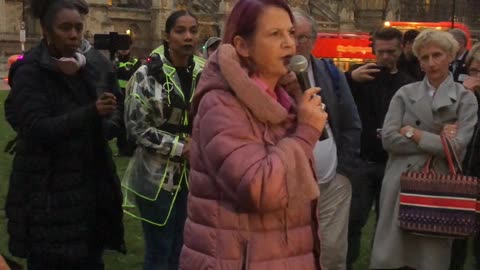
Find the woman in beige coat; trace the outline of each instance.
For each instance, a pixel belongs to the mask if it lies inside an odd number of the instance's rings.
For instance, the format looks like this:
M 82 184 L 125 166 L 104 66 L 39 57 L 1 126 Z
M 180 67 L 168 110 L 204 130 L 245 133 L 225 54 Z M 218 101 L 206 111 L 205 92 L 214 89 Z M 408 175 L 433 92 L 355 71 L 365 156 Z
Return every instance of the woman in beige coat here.
M 401 88 L 392 99 L 384 124 L 382 134 L 383 146 L 389 154 L 389 159 L 387 164 L 380 197 L 380 214 L 374 241 L 371 260 L 371 269 L 402 269 L 408 267 L 420 270 L 440 270 L 449 268 L 451 245 L 451 240 L 416 235 L 403 231 L 398 225 L 400 178 L 401 173 L 408 170 L 420 170 L 431 155 L 439 157 L 434 170 L 441 173 L 448 173 L 444 158 L 440 135 L 443 132 L 451 138 L 457 152 L 463 155 L 477 121 L 477 101 L 473 94 L 465 90 L 463 86 L 454 82 L 448 68 L 458 48 L 458 44 L 451 35 L 445 32 L 436 30 L 425 30 L 415 40 L 413 49 L 426 75 L 423 81 L 410 84 Z M 458 129 L 445 128 L 455 123 L 458 125 Z

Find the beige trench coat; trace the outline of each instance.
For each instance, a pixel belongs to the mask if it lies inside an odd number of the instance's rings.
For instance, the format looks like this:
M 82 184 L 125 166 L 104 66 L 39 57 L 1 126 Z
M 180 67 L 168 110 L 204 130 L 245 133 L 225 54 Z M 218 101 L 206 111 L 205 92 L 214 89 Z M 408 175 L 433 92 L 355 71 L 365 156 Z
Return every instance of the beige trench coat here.
M 435 168 L 437 172 L 444 173 L 448 172 L 439 135 L 444 125 L 458 122 L 458 131 L 456 136 L 452 141 L 457 151 L 463 157 L 477 121 L 477 101 L 474 94 L 464 89 L 462 85 L 455 83 L 450 75 L 440 86 L 432 98 L 428 93 L 428 85 L 426 79 L 402 87 L 393 98 L 386 116 L 382 132 L 382 140 L 384 148 L 389 154 L 389 158 L 384 176 L 380 198 L 380 214 L 373 245 L 370 268 L 375 269 L 388 269 L 409 266 L 419 270 L 436 270 L 449 269 L 451 246 L 452 240 L 414 235 L 403 231 L 399 228 L 397 219 L 399 206 L 400 174 L 409 168 L 413 170 L 421 169 L 430 155 L 441 157 Z M 419 145 L 399 134 L 400 128 L 407 125 L 423 131 Z

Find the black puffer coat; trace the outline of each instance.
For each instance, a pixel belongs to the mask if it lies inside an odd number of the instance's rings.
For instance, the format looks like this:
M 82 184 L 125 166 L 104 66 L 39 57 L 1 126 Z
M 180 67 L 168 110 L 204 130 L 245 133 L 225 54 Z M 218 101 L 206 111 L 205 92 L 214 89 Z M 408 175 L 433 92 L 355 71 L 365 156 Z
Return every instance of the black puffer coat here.
M 6 204 L 6 212 L 8 220 L 9 247 L 12 254 L 21 257 L 39 257 L 46 260 L 74 262 L 85 259 L 91 250 L 105 247 L 124 252 L 124 247 L 121 203 L 122 199 L 118 177 L 107 142 L 103 135 L 101 120 L 95 108 L 96 93 L 92 81 L 93 76 L 88 65 L 75 76 L 67 76 L 59 72 L 53 63 L 44 41 L 26 54 L 25 58 L 12 66 L 9 76 L 12 87 L 5 104 L 5 113 L 7 120 L 17 133 L 17 141 Z
M 474 132 L 467 148 L 467 152 L 463 161 L 463 166 L 464 174 L 471 176 L 480 177 L 480 120 L 476 124 Z M 478 102 L 480 102 L 480 93 L 474 92 Z M 479 109 L 478 114 L 479 120 L 480 118 L 480 111 Z

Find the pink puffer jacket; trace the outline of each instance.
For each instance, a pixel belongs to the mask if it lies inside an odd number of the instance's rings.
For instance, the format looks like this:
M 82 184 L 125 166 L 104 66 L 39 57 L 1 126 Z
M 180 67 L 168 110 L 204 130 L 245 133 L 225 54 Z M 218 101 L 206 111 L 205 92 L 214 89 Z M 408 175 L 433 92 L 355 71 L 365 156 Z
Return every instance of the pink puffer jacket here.
M 181 255 L 180 270 L 243 270 L 319 270 L 318 259 L 316 229 L 314 204 L 319 192 L 311 167 L 313 146 L 321 133 L 309 125 L 296 123 L 294 113 L 289 113 L 275 100 L 257 86 L 240 66 L 237 54 L 231 45 L 222 45 L 204 69 L 195 98 L 193 110 L 196 114 L 194 123 L 190 157 L 191 166 L 188 205 L 188 216 L 184 231 L 184 245 Z

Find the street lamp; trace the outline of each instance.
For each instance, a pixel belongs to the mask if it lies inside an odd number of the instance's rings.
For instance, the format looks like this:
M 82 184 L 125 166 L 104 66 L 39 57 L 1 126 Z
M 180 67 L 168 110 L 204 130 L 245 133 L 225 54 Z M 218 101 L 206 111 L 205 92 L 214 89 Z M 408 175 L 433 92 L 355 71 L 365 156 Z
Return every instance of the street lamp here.
M 25 51 L 26 34 L 25 26 L 25 22 L 23 20 L 20 25 L 20 31 L 19 38 L 21 45 L 21 47 L 22 55 Z
M 456 4 L 456 0 L 452 0 L 452 7 L 451 22 L 451 27 L 452 29 L 455 28 L 455 14 Z

